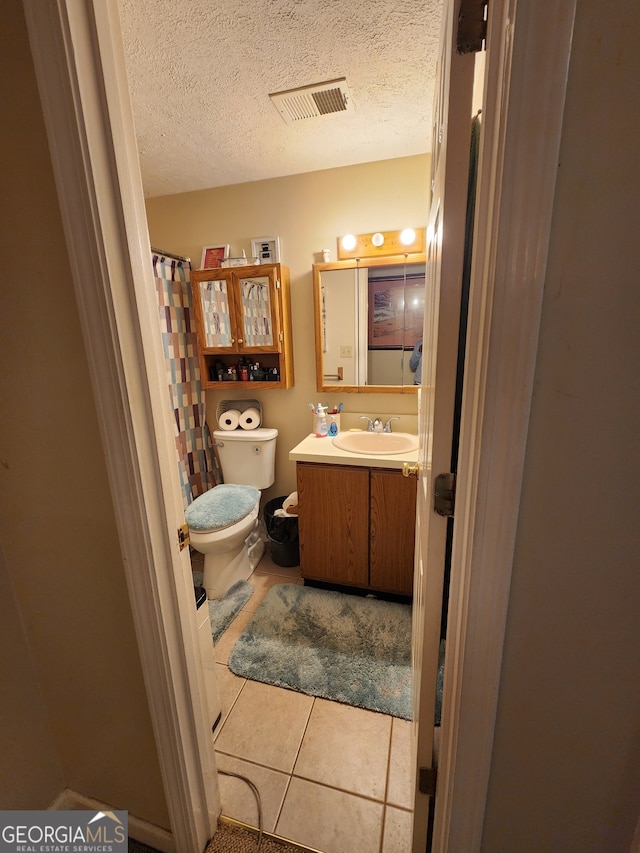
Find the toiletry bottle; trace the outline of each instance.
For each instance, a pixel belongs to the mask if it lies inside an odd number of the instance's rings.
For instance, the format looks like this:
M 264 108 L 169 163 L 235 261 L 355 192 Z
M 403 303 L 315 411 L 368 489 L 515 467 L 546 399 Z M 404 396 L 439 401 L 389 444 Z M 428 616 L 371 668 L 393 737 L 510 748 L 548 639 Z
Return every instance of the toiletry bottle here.
M 320 437 L 326 437 L 328 434 L 328 426 L 327 422 L 326 413 L 323 413 L 321 417 L 320 426 Z
M 330 421 L 329 428 L 328 432 L 330 436 L 336 436 L 338 433 L 338 428 L 335 417 L 334 415 L 330 415 Z
M 323 437 L 327 435 L 328 431 L 328 426 L 326 420 L 326 414 L 327 408 L 318 403 L 318 404 L 314 413 L 314 428 L 316 437 Z M 323 429 L 323 423 L 324 425 L 324 432 Z

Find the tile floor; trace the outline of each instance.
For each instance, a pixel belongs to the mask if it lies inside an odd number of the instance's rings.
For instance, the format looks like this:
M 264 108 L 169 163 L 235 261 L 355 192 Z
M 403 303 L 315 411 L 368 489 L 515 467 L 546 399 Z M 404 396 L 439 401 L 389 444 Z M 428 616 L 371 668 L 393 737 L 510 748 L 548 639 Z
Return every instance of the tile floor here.
M 258 787 L 262 803 L 263 829 L 325 853 L 407 853 L 411 850 L 412 802 L 410 787 L 410 722 L 237 677 L 227 667 L 229 654 L 268 589 L 274 584 L 301 582 L 298 566 L 292 569 L 277 566 L 266 553 L 250 580 L 256 591 L 217 644 L 215 654 L 223 717 L 214 734 L 217 768 L 247 777 Z M 257 805 L 250 787 L 244 781 L 220 774 L 219 778 L 223 815 L 257 827 Z

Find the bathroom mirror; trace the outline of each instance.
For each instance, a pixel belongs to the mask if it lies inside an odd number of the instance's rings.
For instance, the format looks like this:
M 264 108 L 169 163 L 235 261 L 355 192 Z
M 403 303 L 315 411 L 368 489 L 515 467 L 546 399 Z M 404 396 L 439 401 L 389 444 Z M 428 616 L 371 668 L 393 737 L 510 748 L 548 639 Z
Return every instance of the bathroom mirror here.
M 423 332 L 425 285 L 425 256 L 420 254 L 313 264 L 317 391 L 330 391 L 415 393 L 414 374 L 409 363 L 415 344 L 421 340 Z

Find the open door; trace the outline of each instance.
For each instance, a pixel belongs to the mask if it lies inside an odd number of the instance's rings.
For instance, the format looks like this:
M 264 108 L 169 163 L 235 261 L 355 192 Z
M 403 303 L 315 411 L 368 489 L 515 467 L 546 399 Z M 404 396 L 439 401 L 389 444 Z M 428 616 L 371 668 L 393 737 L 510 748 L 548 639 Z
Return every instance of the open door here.
M 465 235 L 465 226 L 474 65 L 474 54 L 459 55 L 454 49 L 460 0 L 444 0 L 439 59 L 435 82 L 430 206 L 429 210 L 422 376 L 419 409 L 420 452 L 419 456 L 413 624 L 413 753 L 415 757 L 413 853 L 425 853 L 435 795 L 434 725 L 447 528 L 447 518 L 434 512 L 435 479 L 438 475 L 450 471 L 453 433 L 458 343 Z

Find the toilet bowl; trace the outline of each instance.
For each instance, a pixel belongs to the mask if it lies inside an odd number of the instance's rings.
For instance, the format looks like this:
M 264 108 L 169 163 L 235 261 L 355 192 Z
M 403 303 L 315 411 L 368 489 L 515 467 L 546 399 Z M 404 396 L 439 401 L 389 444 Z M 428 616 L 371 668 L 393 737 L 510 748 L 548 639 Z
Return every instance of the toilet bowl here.
M 195 499 L 186 510 L 185 519 L 189 527 L 190 545 L 204 556 L 204 572 L 203 583 L 208 599 L 220 598 L 236 583 L 250 576 L 264 553 L 265 545 L 259 530 L 259 507 L 261 490 L 271 485 L 275 478 L 275 443 L 278 431 L 274 429 L 259 428 L 254 430 L 213 431 L 213 438 L 218 451 L 225 483 L 214 487 Z
M 245 516 L 235 523 L 225 526 L 220 529 L 196 530 L 188 520 L 190 542 L 191 546 L 204 555 L 204 571 L 203 584 L 209 600 L 221 597 L 239 580 L 246 580 L 253 572 L 264 550 L 264 543 L 258 534 L 257 527 L 259 508 L 260 492 L 256 490 L 256 495 L 253 507 Z M 253 533 L 255 540 L 251 543 L 246 542 Z M 222 487 L 216 486 L 211 492 Z

